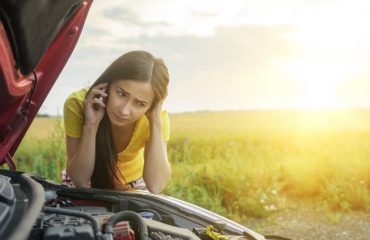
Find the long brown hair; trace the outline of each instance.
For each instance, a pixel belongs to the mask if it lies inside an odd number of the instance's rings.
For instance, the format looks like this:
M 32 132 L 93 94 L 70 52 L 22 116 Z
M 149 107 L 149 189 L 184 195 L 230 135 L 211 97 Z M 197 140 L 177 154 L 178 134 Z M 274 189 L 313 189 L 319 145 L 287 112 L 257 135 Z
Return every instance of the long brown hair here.
M 123 55 L 114 61 L 100 76 L 94 83 L 89 90 L 96 85 L 104 82 L 108 83 L 107 89 L 109 89 L 109 85 L 116 80 L 132 80 L 144 82 L 150 82 L 155 95 L 152 105 L 152 107 L 167 96 L 167 88 L 169 81 L 169 75 L 167 67 L 162 60 L 145 51 L 132 51 Z M 91 179 L 91 186 L 96 188 L 113 189 L 117 183 L 121 183 L 118 173 L 123 177 L 121 172 L 118 171 L 117 160 L 117 152 L 114 146 L 110 120 L 106 112 L 99 125 L 96 138 L 95 159 L 95 164 L 93 173 Z

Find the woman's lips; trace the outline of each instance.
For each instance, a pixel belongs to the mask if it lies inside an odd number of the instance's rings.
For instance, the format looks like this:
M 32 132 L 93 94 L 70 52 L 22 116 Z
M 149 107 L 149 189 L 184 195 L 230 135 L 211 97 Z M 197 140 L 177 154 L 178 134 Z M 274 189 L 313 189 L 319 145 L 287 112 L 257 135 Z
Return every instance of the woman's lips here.
M 127 121 L 130 119 L 127 117 L 120 117 L 119 115 L 115 114 L 116 119 L 120 121 Z

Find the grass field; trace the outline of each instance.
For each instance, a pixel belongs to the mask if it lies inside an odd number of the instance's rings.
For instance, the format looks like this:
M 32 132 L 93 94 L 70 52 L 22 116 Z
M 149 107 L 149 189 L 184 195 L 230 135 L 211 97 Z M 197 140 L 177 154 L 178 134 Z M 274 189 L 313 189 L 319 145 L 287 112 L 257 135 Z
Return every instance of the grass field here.
M 173 171 L 171 183 L 165 188 L 165 193 L 197 204 L 240 221 L 245 216 L 265 216 L 286 206 L 287 200 L 305 200 L 314 201 L 332 211 L 347 211 L 352 210 L 370 212 L 370 110 L 337 111 L 262 111 L 240 112 L 208 112 L 171 114 L 171 138 L 167 148 Z M 65 150 L 63 133 L 60 119 L 50 118 L 36 118 L 16 154 L 19 170 L 36 171 L 47 177 L 59 181 L 59 174 L 65 163 Z

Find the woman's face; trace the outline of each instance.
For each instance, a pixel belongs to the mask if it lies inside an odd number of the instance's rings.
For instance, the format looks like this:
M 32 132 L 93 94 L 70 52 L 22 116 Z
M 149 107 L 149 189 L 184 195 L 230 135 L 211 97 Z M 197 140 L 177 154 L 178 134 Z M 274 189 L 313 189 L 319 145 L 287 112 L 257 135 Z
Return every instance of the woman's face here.
M 142 82 L 131 80 L 117 80 L 110 84 L 108 97 L 106 106 L 106 110 L 109 118 L 113 126 L 121 127 L 128 126 L 134 123 L 142 116 L 147 112 L 151 106 L 154 99 L 154 92 L 150 83 L 148 82 Z

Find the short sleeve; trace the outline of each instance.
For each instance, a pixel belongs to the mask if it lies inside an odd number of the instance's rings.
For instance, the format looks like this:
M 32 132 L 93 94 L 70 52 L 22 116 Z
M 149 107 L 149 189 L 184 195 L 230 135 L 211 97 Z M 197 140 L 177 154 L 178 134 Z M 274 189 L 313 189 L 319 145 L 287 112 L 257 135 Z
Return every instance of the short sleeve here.
M 166 110 L 162 110 L 161 114 L 162 128 L 162 136 L 164 141 L 167 142 L 169 141 L 170 135 L 170 121 L 168 112 Z
M 64 122 L 65 134 L 70 137 L 80 138 L 82 136 L 82 132 L 84 121 L 83 107 L 83 103 L 84 97 L 86 93 L 87 92 L 79 91 L 70 95 L 66 100 L 64 104 Z

